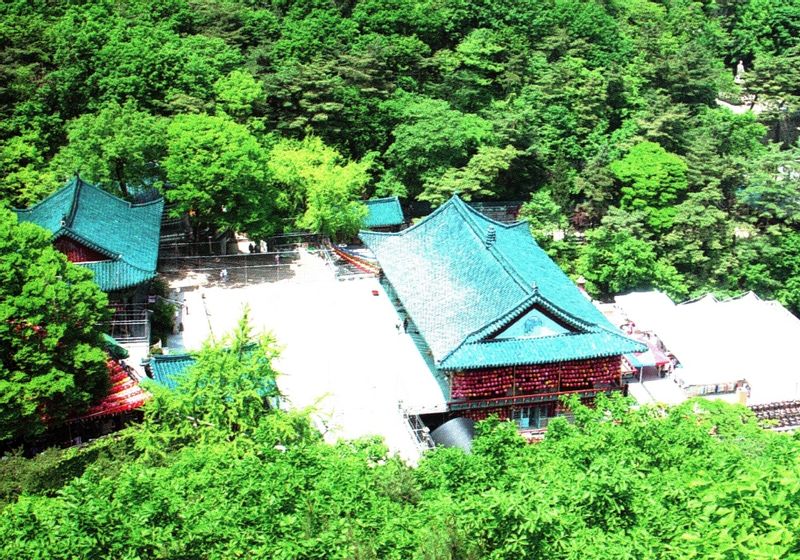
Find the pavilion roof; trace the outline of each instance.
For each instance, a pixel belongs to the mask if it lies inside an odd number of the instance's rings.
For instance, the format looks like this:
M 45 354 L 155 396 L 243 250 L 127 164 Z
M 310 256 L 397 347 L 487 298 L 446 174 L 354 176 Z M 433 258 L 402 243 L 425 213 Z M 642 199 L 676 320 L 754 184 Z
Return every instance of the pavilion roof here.
M 19 221 L 34 223 L 50 231 L 55 239 L 67 237 L 106 256 L 108 260 L 78 264 L 93 270 L 97 284 L 105 291 L 119 290 L 137 285 L 150 279 L 155 275 L 157 262 L 161 221 L 164 203 L 162 198 L 144 203 L 130 203 L 84 181 L 76 176 L 64 187 L 30 208 L 16 211 Z
M 195 364 L 196 358 L 190 354 L 170 354 L 166 355 L 155 355 L 151 357 L 150 362 L 154 380 L 171 389 L 175 389 L 177 385 L 179 378 L 185 374 L 187 369 Z
M 84 414 L 68 420 L 68 422 L 85 421 L 121 414 L 141 407 L 151 398 L 151 394 L 143 389 L 135 378 L 128 374 L 122 366 L 115 360 L 111 359 L 106 363 L 110 380 L 109 390 L 102 400 L 88 409 Z
M 368 228 L 385 227 L 401 225 L 405 222 L 400 202 L 397 196 L 380 198 L 367 200 L 365 203 L 368 209 L 368 214 L 364 220 L 363 227 Z
M 454 196 L 425 219 L 408 229 L 398 233 L 361 232 L 360 237 L 376 256 L 386 276 L 429 347 L 440 369 L 461 369 L 518 364 L 546 363 L 615 355 L 647 349 L 642 344 L 626 337 L 614 327 L 535 242 L 525 222 L 506 224 L 489 219 Z M 548 334 L 533 336 L 511 326 L 531 318 L 531 313 L 539 313 L 544 320 L 561 326 Z M 519 333 L 511 337 L 503 332 Z
M 151 369 L 154 380 L 169 389 L 173 390 L 177 389 L 180 380 L 197 361 L 196 355 L 185 353 L 179 354 L 169 354 L 155 355 L 151 356 L 149 364 Z M 271 382 L 258 391 L 262 394 L 267 394 L 277 387 L 275 383 Z M 249 355 L 258 347 L 254 344 L 250 344 L 245 347 L 245 353 Z M 272 406 L 277 408 L 279 399 L 276 397 L 271 399 Z

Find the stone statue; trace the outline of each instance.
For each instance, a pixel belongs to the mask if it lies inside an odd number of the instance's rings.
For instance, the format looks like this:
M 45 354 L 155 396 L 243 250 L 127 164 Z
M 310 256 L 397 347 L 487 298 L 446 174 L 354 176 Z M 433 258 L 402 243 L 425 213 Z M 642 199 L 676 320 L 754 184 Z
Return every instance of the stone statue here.
M 736 83 L 740 83 L 743 81 L 744 77 L 745 68 L 742 60 L 739 60 L 736 69 L 735 79 Z

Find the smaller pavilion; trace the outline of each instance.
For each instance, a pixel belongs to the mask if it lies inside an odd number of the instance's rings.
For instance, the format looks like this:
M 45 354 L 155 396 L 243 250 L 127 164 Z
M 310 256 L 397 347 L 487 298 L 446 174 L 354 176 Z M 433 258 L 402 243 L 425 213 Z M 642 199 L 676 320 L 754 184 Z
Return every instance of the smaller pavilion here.
M 196 358 L 190 354 L 181 353 L 179 354 L 172 354 L 154 355 L 150 357 L 149 361 L 145 366 L 145 370 L 150 377 L 162 385 L 170 389 L 175 389 L 180 378 L 185 375 L 187 370 L 195 364 Z
M 197 363 L 196 355 L 188 353 L 180 353 L 176 354 L 164 354 L 151 356 L 148 361 L 142 363 L 148 376 L 161 385 L 171 390 L 178 390 L 181 380 Z M 276 409 L 280 407 L 281 401 L 279 396 L 268 397 L 269 407 Z M 271 383 L 266 386 L 261 394 L 270 393 L 277 389 L 276 384 Z M 248 354 L 253 350 L 245 350 Z
M 34 223 L 50 231 L 54 246 L 66 255 L 70 261 L 93 271 L 95 281 L 103 291 L 112 292 L 132 291 L 151 280 L 156 275 L 160 229 L 164 203 L 163 198 L 143 203 L 130 203 L 84 181 L 76 175 L 67 185 L 28 209 L 16 210 L 19 221 Z

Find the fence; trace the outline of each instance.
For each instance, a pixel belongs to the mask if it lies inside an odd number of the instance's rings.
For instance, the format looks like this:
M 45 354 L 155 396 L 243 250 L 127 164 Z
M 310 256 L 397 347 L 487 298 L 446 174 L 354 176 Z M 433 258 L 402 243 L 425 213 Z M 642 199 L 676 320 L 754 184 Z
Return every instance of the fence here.
M 139 305 L 117 305 L 114 313 L 108 324 L 107 332 L 115 339 L 121 343 L 149 343 L 150 339 L 150 329 L 149 310 Z
M 203 273 L 207 275 L 209 282 L 214 283 L 233 285 L 243 285 L 254 283 L 272 282 L 293 277 L 294 273 L 293 268 L 300 266 L 299 259 L 299 254 L 297 250 L 287 250 L 265 253 L 261 253 L 202 256 L 172 256 L 160 257 L 158 263 L 158 271 L 166 274 L 185 273 Z
M 212 256 L 245 255 L 251 254 L 243 251 L 251 244 L 257 251 L 270 252 L 281 252 L 295 248 L 301 244 L 316 246 L 322 241 L 319 235 L 306 232 L 300 232 L 284 234 L 271 237 L 264 240 L 250 240 L 246 238 L 237 239 L 232 236 L 221 236 L 209 237 L 201 241 L 189 241 L 184 238 L 165 232 L 162 225 L 162 233 L 159 252 L 163 258 L 184 257 L 205 257 Z

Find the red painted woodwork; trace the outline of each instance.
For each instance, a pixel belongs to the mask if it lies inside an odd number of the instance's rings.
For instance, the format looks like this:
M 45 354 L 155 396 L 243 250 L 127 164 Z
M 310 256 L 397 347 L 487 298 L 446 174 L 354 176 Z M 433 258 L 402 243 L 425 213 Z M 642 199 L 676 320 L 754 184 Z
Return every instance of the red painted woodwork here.
M 88 262 L 109 260 L 108 257 L 67 237 L 61 237 L 54 242 L 54 247 L 67 256 L 69 261 L 74 262 Z
M 613 383 L 619 377 L 621 360 L 619 356 L 550 364 L 513 366 L 472 370 L 454 373 L 451 378 L 451 398 L 456 399 L 482 399 L 496 397 L 557 392 L 566 392 L 584 390 Z
M 491 415 L 495 415 L 502 420 L 506 420 L 510 418 L 510 407 L 505 407 L 501 408 L 497 408 L 475 409 L 458 412 L 458 416 L 462 416 L 477 421 L 485 419 Z
M 123 366 L 117 360 L 109 359 L 107 363 L 107 368 L 110 379 L 110 387 L 107 395 L 97 404 L 91 407 L 80 417 L 72 419 L 71 421 L 92 419 L 119 414 L 142 407 L 146 401 L 150 399 L 151 395 L 140 387 L 139 383 L 128 374 Z

